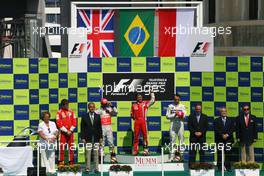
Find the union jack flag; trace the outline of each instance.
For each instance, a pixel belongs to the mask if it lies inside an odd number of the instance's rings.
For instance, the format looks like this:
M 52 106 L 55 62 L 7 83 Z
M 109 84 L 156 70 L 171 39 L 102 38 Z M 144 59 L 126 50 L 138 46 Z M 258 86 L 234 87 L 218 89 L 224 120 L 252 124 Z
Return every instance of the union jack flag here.
M 114 54 L 114 20 L 113 18 L 114 14 L 114 10 L 90 10 L 78 9 L 77 14 L 77 27 L 82 27 L 87 28 L 89 32 L 87 34 L 87 57 L 112 57 Z

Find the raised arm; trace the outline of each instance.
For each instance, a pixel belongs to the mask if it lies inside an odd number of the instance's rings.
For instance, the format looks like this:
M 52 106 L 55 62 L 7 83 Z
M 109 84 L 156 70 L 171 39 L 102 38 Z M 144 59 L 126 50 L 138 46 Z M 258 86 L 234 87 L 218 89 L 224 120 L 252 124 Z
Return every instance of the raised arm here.
M 155 102 L 155 96 L 154 92 L 151 92 L 150 95 L 150 100 L 148 104 L 148 107 L 152 106 Z
M 117 116 L 118 112 L 116 107 L 112 106 L 111 109 L 112 107 L 112 111 L 110 113 L 111 116 Z

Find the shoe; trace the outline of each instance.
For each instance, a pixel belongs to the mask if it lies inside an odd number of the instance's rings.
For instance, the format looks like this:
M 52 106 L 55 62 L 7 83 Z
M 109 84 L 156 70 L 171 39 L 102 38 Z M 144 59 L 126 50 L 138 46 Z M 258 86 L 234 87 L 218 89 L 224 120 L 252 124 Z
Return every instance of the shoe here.
M 227 173 L 228 172 L 232 172 L 231 168 L 226 168 Z
M 143 154 L 144 156 L 148 156 L 149 154 L 149 153 L 148 149 L 144 149 Z
M 143 147 L 144 150 L 143 153 L 144 156 L 148 156 L 149 154 L 148 147 L 149 146 L 145 145 Z
M 64 161 L 59 161 L 58 166 L 64 166 L 65 165 Z
M 86 167 L 85 172 L 89 173 L 90 171 L 91 170 L 87 168 Z
M 111 153 L 111 163 L 114 163 L 112 164 L 117 163 L 119 163 L 117 161 L 116 154 L 115 153 Z
M 135 156 L 137 156 L 138 155 L 138 151 L 134 151 L 133 154 Z

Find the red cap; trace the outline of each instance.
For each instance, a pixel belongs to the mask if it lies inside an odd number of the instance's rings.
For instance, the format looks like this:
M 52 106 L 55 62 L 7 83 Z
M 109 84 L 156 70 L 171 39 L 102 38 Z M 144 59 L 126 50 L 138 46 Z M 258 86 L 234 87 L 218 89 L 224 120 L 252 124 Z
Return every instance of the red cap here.
M 107 104 L 107 100 L 108 101 L 106 98 L 102 98 L 101 100 L 101 104 L 104 104 L 102 105 Z

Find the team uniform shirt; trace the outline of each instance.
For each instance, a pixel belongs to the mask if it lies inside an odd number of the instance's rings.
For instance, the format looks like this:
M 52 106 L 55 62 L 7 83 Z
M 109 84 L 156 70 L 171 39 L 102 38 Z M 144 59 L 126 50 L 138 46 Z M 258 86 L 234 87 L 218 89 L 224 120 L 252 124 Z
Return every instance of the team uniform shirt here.
M 143 101 L 140 103 L 138 102 L 133 104 L 131 108 L 131 117 L 135 120 L 134 125 L 134 150 L 137 151 L 138 151 L 139 135 L 140 131 L 142 131 L 143 135 L 143 137 L 146 141 L 146 145 L 148 145 L 147 132 L 147 126 L 146 122 L 147 118 L 147 109 L 155 103 L 155 98 L 154 93 L 151 93 L 151 100 L 149 101 Z

